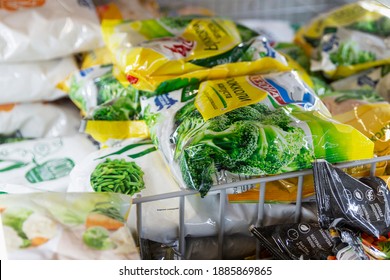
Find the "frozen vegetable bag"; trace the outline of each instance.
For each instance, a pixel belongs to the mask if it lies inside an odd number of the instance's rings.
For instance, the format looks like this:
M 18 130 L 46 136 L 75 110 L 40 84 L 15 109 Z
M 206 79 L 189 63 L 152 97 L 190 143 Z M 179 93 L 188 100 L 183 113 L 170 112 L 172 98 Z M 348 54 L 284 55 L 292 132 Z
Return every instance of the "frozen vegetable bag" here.
M 160 93 L 166 93 L 184 86 L 208 79 L 212 79 L 256 73 L 266 67 L 271 68 L 284 62 L 281 56 L 270 47 L 267 39 L 253 31 L 228 19 L 220 18 L 171 17 L 138 21 L 103 21 L 102 26 L 104 40 L 113 57 L 113 61 L 124 74 L 129 82 L 138 89 L 149 92 Z
M 21 185 L 42 191 L 66 191 L 69 183 L 69 174 L 77 162 L 83 159 L 83 157 L 96 149 L 93 143 L 83 135 L 75 135 L 70 137 L 44 138 L 0 145 L 0 183 L 9 184 L 7 183 Z
M 387 39 L 390 33 L 390 9 L 376 1 L 357 1 L 319 15 L 310 22 L 302 27 L 297 33 L 296 38 L 296 42 L 304 47 L 308 55 L 312 58 L 311 71 L 322 71 L 329 79 L 337 79 L 349 76 L 363 70 L 389 63 L 390 55 L 390 50 L 388 46 Z
M 231 181 L 231 174 L 252 176 L 269 175 L 311 167 L 311 161 L 316 158 L 325 158 L 333 162 L 345 161 L 373 157 L 373 143 L 351 126 L 341 124 L 327 117 L 328 112 L 315 94 L 302 81 L 295 71 L 246 76 L 204 82 L 196 89 L 187 88 L 151 98 L 141 100 L 141 105 L 144 110 L 145 118 L 150 128 L 151 137 L 163 153 L 173 172 L 181 185 L 200 191 L 204 197 L 212 185 L 217 183 Z
M 24 102 L 43 101 L 51 101 L 67 96 L 61 85 L 62 82 L 74 71 L 79 69 L 73 56 L 68 56 L 62 58 L 45 61 L 41 61 L 26 63 L 0 63 L 0 88 L 1 92 L 0 99 L 0 104 L 4 104 Z
M 103 259 L 107 260 L 124 259 L 139 259 L 139 254 L 134 241 L 126 224 L 126 220 L 129 214 L 131 203 L 131 198 L 125 195 L 112 193 L 32 193 L 28 194 L 4 194 L 0 196 L 0 203 L 2 226 L 3 230 L 0 234 L 4 237 L 6 248 L 0 248 L 6 251 L 6 259 L 23 260 L 52 260 L 56 259 L 69 260 L 84 260 Z
M 180 190 L 179 186 L 177 185 L 160 153 L 150 140 L 132 143 L 128 143 L 118 147 L 105 148 L 95 152 L 91 153 L 75 166 L 70 175 L 69 192 L 113 192 L 127 194 L 131 196 L 135 196 L 139 194 L 143 196 L 151 196 L 174 192 Z M 142 209 L 143 232 L 141 237 L 159 242 L 171 242 L 177 238 L 177 230 L 179 218 L 179 198 L 176 197 L 171 199 L 165 199 L 144 203 Z M 194 224 L 198 213 L 190 203 L 186 203 L 186 223 Z M 128 222 L 131 229 L 136 231 L 136 226 L 135 211 L 134 211 Z M 198 228 L 202 226 L 207 228 L 207 218 L 197 223 Z M 196 230 L 189 228 L 186 232 L 191 235 L 196 234 Z M 188 197 L 186 201 L 196 201 L 196 197 Z
M 0 62 L 20 62 L 44 60 L 63 57 L 75 53 L 90 50 L 103 45 L 100 28 L 100 24 L 93 2 L 89 0 L 78 1 L 80 0 L 41 0 L 39 1 L 2 1 L 0 8 Z

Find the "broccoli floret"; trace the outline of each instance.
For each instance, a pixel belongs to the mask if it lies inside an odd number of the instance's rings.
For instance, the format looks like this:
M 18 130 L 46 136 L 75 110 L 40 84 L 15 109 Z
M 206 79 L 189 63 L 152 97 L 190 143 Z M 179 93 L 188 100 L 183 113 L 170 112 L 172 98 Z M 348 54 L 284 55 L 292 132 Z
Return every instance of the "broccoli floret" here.
M 291 119 L 284 107 L 271 110 L 261 103 L 236 109 L 223 115 L 205 121 L 197 110 L 187 112 L 172 137 L 176 145 L 175 159 L 179 161 L 183 178 L 187 185 L 194 189 L 201 191 L 204 196 L 213 184 L 212 174 L 221 169 L 227 170 L 233 173 L 249 175 L 263 175 L 276 174 L 289 169 L 310 166 L 311 161 L 314 157 L 312 149 L 305 141 L 305 132 L 300 128 L 291 126 Z
M 201 145 L 190 147 L 183 152 L 182 156 L 179 161 L 182 177 L 187 186 L 191 188 L 200 192 L 201 197 L 205 196 L 211 187 L 213 183 L 212 175 L 216 172 L 215 164 L 211 155 L 211 150 L 207 146 Z

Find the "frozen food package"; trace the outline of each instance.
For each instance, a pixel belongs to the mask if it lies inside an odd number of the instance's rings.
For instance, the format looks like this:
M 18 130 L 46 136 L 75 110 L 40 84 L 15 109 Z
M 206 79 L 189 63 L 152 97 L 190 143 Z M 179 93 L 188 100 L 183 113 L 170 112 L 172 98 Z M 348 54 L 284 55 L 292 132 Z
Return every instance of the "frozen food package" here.
M 20 103 L 8 104 L 0 105 L 0 139 L 9 137 L 16 138 L 32 138 L 49 137 L 70 136 L 76 134 L 80 128 L 81 120 L 80 112 L 68 99 L 63 99 L 53 102 L 42 102 Z
M 104 45 L 101 34 L 100 27 L 100 22 L 92 0 L 85 0 L 81 1 L 77 0 L 42 0 L 40 1 L 3 1 L 0 11 L 1 22 L 0 27 L 0 63 L 9 63 L 45 60 L 58 58 L 70 55 L 76 53 L 91 50 Z M 28 22 L 28 28 L 25 27 Z
M 336 227 L 341 228 L 348 228 L 355 231 L 364 232 L 375 237 L 383 236 L 387 236 L 390 231 L 390 203 L 389 176 L 371 176 L 355 178 L 335 167 L 325 160 L 321 159 L 313 162 L 313 171 L 315 186 L 319 222 L 322 228 Z
M 378 156 L 390 155 L 390 138 L 387 131 L 389 127 L 390 111 L 390 104 L 383 99 L 375 90 L 367 88 L 362 88 L 360 89 L 356 89 L 332 91 L 332 90 L 319 96 L 331 113 L 334 119 L 342 123 L 350 125 L 357 129 L 374 143 L 374 153 Z
M 3 229 L 0 233 L 4 238 L 6 246 L 0 250 L 5 250 L 7 259 L 14 260 L 117 260 L 140 259 L 139 253 L 126 222 L 131 206 L 131 197 L 124 195 L 112 193 L 65 193 L 47 192 L 45 193 L 15 194 L 5 194 L 0 196 L 0 204 L 2 225 Z
M 288 223 L 261 227 L 250 226 L 249 230 L 259 241 L 261 245 L 269 251 L 273 255 L 274 259 L 289 260 L 309 259 L 326 260 L 328 257 L 333 255 L 332 248 L 333 246 L 331 237 L 327 231 L 323 229 L 316 223 Z
M 70 175 L 70 180 L 68 192 L 96 192 L 100 193 L 109 192 L 113 192 L 126 194 L 135 197 L 139 194 L 142 196 L 151 196 L 174 192 L 179 190 L 179 188 L 160 154 L 150 140 L 128 143 L 122 143 L 123 145 L 116 147 L 108 147 L 91 153 L 75 166 Z M 142 208 L 143 227 L 144 227 L 143 237 L 152 240 L 160 242 L 169 242 L 177 238 L 177 230 L 179 218 L 179 199 L 177 198 L 161 200 L 145 203 Z M 136 221 L 135 212 L 134 210 L 128 222 L 131 229 L 136 230 Z M 186 217 L 189 218 L 196 216 L 195 210 L 187 203 Z M 158 229 L 154 226 L 158 224 Z
M 66 96 L 65 92 L 62 88 L 62 84 L 70 74 L 77 70 L 78 66 L 73 56 L 68 56 L 62 58 L 44 61 L 25 62 L 15 63 L 0 63 L 0 88 L 2 93 L 0 97 L 0 104 L 19 103 L 24 103 L 38 101 L 52 101 Z
M 273 71 L 278 68 L 288 69 L 284 58 L 270 46 L 269 41 L 263 36 L 259 36 L 255 31 L 227 19 L 215 17 L 198 17 L 170 17 L 138 21 L 107 20 L 102 22 L 102 28 L 104 40 L 113 57 L 113 62 L 125 76 L 128 82 L 136 88 L 151 94 L 164 93 L 208 79 L 214 79 L 260 72 Z
M 383 98 L 388 102 L 390 102 L 390 93 L 389 89 L 390 85 L 390 75 L 388 75 L 390 71 L 390 65 L 387 64 L 382 66 L 369 69 L 339 80 L 335 81 L 330 84 L 333 90 L 337 91 L 352 90 L 357 90 L 370 89 L 375 91 Z
M 144 116 L 150 130 L 151 138 L 162 152 L 175 177 L 181 186 L 197 190 L 204 197 L 212 185 L 229 182 L 239 179 L 238 175 L 257 176 L 277 174 L 311 167 L 311 162 L 316 158 L 325 158 L 333 162 L 340 162 L 373 157 L 374 143 L 351 126 L 339 123 L 330 118 L 327 109 L 310 88 L 306 86 L 295 71 L 287 71 L 262 75 L 253 75 L 203 82 L 197 87 L 190 87 L 147 99 L 141 99 Z
M 368 255 L 370 259 L 377 260 L 390 260 L 390 236 L 388 232 L 387 236 L 385 235 L 381 235 L 378 237 L 373 236 L 364 232 L 361 235 L 361 239 L 362 245 L 364 252 Z
M 295 41 L 299 44 L 303 46 L 307 54 L 312 58 L 311 63 L 311 71 L 321 71 L 328 79 L 335 80 L 347 77 L 364 70 L 389 63 L 390 57 L 390 50 L 387 43 L 387 37 L 390 33 L 389 25 L 390 21 L 390 10 L 385 6 L 376 1 L 357 1 L 334 9 L 326 13 L 320 14 L 307 24 L 302 26 L 296 35 Z
M 78 134 L 77 135 L 66 137 L 56 137 L 35 139 L 0 145 L 0 184 L 13 184 L 20 185 L 42 191 L 52 191 L 66 192 L 70 181 L 69 175 L 74 166 L 88 154 L 96 150 L 96 146 L 88 139 L 84 135 Z
M 289 260 L 367 260 L 368 258 L 362 248 L 359 235 L 355 234 L 354 232 L 345 230 L 340 233 L 337 229 L 332 228 L 328 230 L 320 227 L 318 223 L 308 223 L 303 222 L 299 223 L 295 223 L 281 224 L 262 227 L 250 226 L 249 231 L 259 240 L 260 244 L 266 248 L 273 255 L 274 259 Z
M 139 93 L 136 89 L 131 86 L 125 87 L 113 76 L 113 64 L 102 64 L 84 68 L 79 71 L 73 72 L 68 81 L 69 87 L 69 97 L 81 111 L 82 114 L 85 118 L 95 120 L 133 120 L 138 119 L 138 114 L 140 110 Z

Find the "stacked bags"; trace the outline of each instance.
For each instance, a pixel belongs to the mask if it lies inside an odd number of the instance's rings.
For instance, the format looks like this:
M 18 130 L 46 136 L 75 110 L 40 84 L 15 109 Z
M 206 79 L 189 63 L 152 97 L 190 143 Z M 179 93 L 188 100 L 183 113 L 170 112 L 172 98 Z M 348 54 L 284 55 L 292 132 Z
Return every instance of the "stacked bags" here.
M 0 136 L 14 136 L 30 138 L 70 135 L 64 126 L 72 127 L 72 134 L 76 133 L 74 116 L 78 116 L 76 111 L 70 111 L 55 103 L 45 103 L 57 100 L 66 96 L 63 82 L 69 74 L 78 69 L 74 54 L 92 49 L 103 44 L 101 37 L 99 23 L 95 8 L 91 1 L 62 1 L 46 0 L 48 1 L 14 2 L 8 2 L 1 7 L 0 12 L 1 21 L 0 28 L 0 69 L 1 73 L 0 88 L 2 93 L 0 97 Z M 32 125 L 32 119 L 40 122 L 34 126 L 45 126 L 41 134 L 25 131 L 26 127 Z M 53 113 L 44 114 L 46 111 L 56 111 Z
M 2 20 L 0 26 L 0 70 L 1 74 L 0 85 L 1 92 L 0 103 L 0 147 L 1 176 L 0 183 L 2 191 L 14 193 L 21 189 L 30 188 L 30 191 L 66 191 L 69 183 L 69 174 L 75 164 L 87 154 L 95 150 L 95 145 L 84 136 L 78 133 L 81 119 L 79 111 L 67 98 L 64 81 L 78 66 L 75 55 L 80 52 L 89 50 L 103 44 L 100 31 L 100 26 L 95 7 L 91 1 L 60 1 L 48 0 L 25 2 L 15 1 L 6 3 L 1 6 L 0 13 Z
M 333 162 L 339 162 L 373 157 L 373 143 L 356 130 L 333 120 L 328 111 L 312 90 L 294 70 L 283 55 L 271 47 L 266 37 L 242 25 L 227 19 L 216 17 L 188 17 L 164 18 L 140 21 L 102 21 L 104 40 L 118 69 L 124 85 L 129 84 L 140 90 L 142 115 L 149 127 L 152 140 L 161 152 L 180 186 L 197 190 L 203 198 L 213 185 L 234 181 L 241 177 L 270 175 L 307 168 L 315 158 L 325 158 Z
M 330 111 L 335 119 L 343 123 L 351 125 L 360 131 L 375 144 L 375 155 L 382 156 L 389 154 L 390 140 L 388 134 L 390 114 L 390 109 L 388 87 L 388 70 L 390 54 L 386 42 L 389 32 L 390 12 L 389 8 L 373 1 L 359 1 L 338 8 L 318 16 L 298 31 L 295 39 L 296 43 L 304 49 L 310 60 L 310 71 L 315 81 L 318 94 Z M 382 171 L 385 172 L 386 166 L 382 166 Z

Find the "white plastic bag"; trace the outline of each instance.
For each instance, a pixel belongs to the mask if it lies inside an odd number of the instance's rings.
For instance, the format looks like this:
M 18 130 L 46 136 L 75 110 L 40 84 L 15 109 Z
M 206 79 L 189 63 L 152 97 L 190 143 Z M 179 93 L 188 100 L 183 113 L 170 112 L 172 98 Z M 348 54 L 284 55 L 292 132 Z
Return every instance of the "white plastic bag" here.
M 45 61 L 40 61 L 28 63 L 16 63 L 0 64 L 0 89 L 1 93 L 0 98 L 0 104 L 16 103 L 21 102 L 46 101 L 51 101 L 66 96 L 66 93 L 57 87 L 58 84 L 62 82 L 72 73 L 78 69 L 76 62 L 73 56 L 68 56 L 63 58 Z
M 68 100 L 61 100 L 54 103 L 45 103 L 41 102 L 35 103 L 21 103 L 4 105 L 0 105 L 0 136 L 16 136 L 20 138 L 32 138 L 49 137 L 68 136 L 76 134 L 80 128 L 81 118 L 79 110 Z
M 34 140 L 30 140 L 0 145 L 0 184 L 13 184 L 20 185 L 42 191 L 57 191 L 64 192 L 68 188 L 69 182 L 69 174 L 75 165 L 80 161 L 88 154 L 96 150 L 96 146 L 84 135 L 79 134 L 72 137 L 54 138 L 45 138 Z
M 40 1 L 8 1 L 1 6 L 0 11 L 0 62 L 18 62 L 43 60 L 62 57 L 74 53 L 91 50 L 100 46 L 103 46 L 99 20 L 93 3 L 89 0 L 42 0 Z
M 5 246 L 1 246 L 1 251 L 5 251 L 5 259 L 24 260 L 52 260 L 56 259 L 69 260 L 96 260 L 139 259 L 139 254 L 132 236 L 125 222 L 130 211 L 131 199 L 127 196 L 118 194 L 76 193 L 52 193 L 16 194 L 0 196 L 0 202 L 2 229 L 0 227 L 0 240 L 4 239 Z

